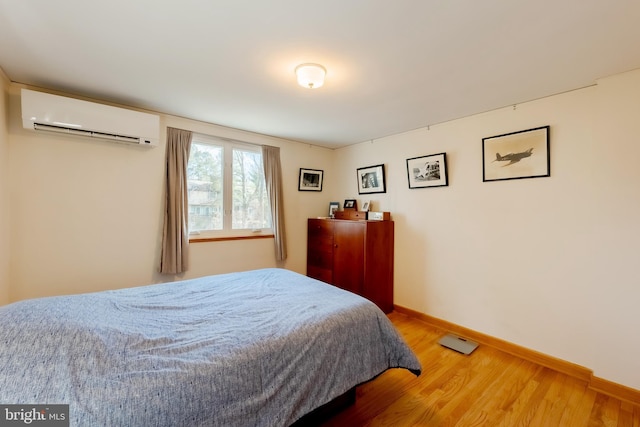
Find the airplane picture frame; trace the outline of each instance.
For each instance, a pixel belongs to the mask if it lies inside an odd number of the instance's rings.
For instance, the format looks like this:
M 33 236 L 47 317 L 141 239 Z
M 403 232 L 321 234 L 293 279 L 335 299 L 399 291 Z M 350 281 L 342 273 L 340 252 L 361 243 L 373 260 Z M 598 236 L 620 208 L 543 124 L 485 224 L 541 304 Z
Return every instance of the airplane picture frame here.
M 531 178 L 550 177 L 550 126 L 543 126 L 530 129 L 483 138 L 482 142 L 483 146 L 483 182 Z
M 406 159 L 407 167 L 407 171 L 409 189 L 435 187 L 448 186 L 448 178 L 446 160 L 446 153 L 440 153 L 438 154 L 428 155 Z

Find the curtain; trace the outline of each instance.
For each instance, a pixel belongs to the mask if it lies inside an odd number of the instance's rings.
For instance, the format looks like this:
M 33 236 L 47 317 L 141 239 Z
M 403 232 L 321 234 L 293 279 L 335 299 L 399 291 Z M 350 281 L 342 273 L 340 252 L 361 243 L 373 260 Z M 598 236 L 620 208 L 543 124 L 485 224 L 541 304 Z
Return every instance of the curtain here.
M 168 127 L 167 132 L 166 161 L 166 194 L 164 224 L 160 264 L 160 273 L 167 274 L 177 274 L 188 270 L 188 250 L 189 246 L 188 225 L 188 202 L 187 179 L 187 169 L 192 137 L 192 132 Z
M 280 158 L 280 147 L 262 146 L 262 153 L 266 187 L 270 203 L 272 219 L 272 226 L 274 231 L 276 260 L 283 261 L 287 258 L 284 219 L 283 193 L 282 186 L 282 176 Z

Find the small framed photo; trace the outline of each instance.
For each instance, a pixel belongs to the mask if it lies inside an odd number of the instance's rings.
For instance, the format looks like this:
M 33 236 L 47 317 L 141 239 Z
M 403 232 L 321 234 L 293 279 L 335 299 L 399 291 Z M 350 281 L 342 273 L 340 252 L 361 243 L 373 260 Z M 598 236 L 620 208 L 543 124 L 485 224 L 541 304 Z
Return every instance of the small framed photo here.
M 491 137 L 483 138 L 483 182 L 491 181 L 544 177 L 550 177 L 549 126 L 535 128 Z
M 329 209 L 329 216 L 330 218 L 334 218 L 335 216 L 335 212 L 339 210 L 339 202 L 330 202 Z
M 299 179 L 299 191 L 322 191 L 323 177 L 323 170 L 306 169 L 300 168 Z
M 356 210 L 357 208 L 357 204 L 355 199 L 347 199 L 344 201 L 344 205 L 343 205 L 345 210 Z
M 440 154 L 429 155 L 407 159 L 407 169 L 408 183 L 409 189 L 448 186 L 446 159 L 446 153 L 438 153 Z
M 370 166 L 357 169 L 358 188 L 359 194 L 386 193 L 385 184 L 385 179 L 384 164 L 379 164 L 381 165 Z
M 365 202 L 364 200 L 361 209 L 362 211 L 367 212 L 369 211 L 370 207 L 370 201 L 366 200 Z

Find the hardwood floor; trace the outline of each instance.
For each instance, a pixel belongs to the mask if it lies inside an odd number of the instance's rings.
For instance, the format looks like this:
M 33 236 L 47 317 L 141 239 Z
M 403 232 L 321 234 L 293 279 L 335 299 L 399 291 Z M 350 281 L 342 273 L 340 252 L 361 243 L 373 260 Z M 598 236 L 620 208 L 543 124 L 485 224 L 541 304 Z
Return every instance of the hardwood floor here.
M 356 403 L 321 425 L 326 427 L 333 426 L 487 426 L 496 427 L 531 426 L 640 427 L 640 405 L 613 398 L 588 388 L 586 382 L 521 359 L 485 345 L 480 345 L 469 357 L 438 345 L 438 341 L 445 332 L 420 320 L 394 311 L 389 317 L 419 357 L 423 368 L 422 376 L 416 377 L 404 369 L 391 369 L 371 382 L 358 386 Z

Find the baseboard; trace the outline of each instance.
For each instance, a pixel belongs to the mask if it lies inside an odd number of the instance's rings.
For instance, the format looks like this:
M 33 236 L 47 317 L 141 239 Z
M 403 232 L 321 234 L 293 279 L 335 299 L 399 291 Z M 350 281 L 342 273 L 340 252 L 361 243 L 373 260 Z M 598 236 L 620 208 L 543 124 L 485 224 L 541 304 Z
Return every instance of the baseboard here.
M 589 388 L 595 391 L 624 400 L 637 405 L 640 400 L 640 391 L 602 378 L 592 376 L 589 382 Z
M 393 310 L 421 320 L 440 329 L 459 335 L 485 345 L 492 347 L 523 359 L 557 371 L 586 382 L 589 388 L 601 393 L 636 404 L 640 401 L 640 390 L 633 389 L 601 378 L 595 377 L 591 369 L 560 359 L 475 331 L 423 313 L 400 306 L 395 305 Z

